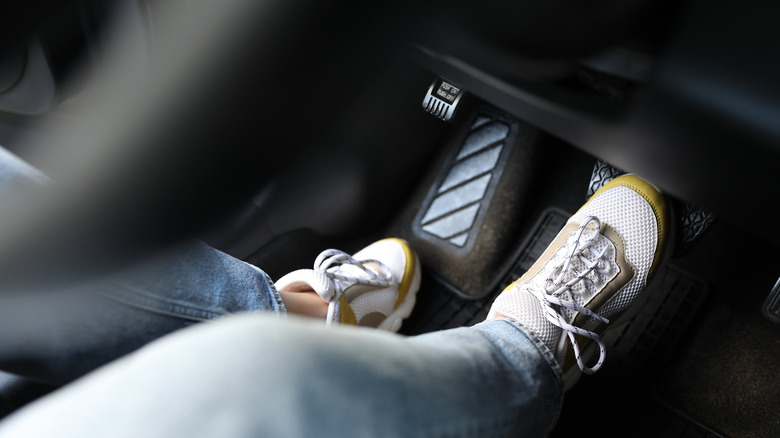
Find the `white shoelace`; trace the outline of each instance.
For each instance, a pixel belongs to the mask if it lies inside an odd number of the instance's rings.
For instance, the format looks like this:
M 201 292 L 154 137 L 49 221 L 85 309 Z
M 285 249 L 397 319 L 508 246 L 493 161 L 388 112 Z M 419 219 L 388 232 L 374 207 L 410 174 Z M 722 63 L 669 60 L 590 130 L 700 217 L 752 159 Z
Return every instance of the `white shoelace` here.
M 335 313 L 340 297 L 344 294 L 345 285 L 362 284 L 385 287 L 397 284 L 393 279 L 391 271 L 385 264 L 377 260 L 357 260 L 345 252 L 335 249 L 329 249 L 320 253 L 313 264 L 314 271 L 322 274 L 331 279 L 336 291 L 331 297 L 322 297 L 329 304 L 326 322 L 330 326 L 335 318 Z M 350 265 L 360 269 L 353 275 L 340 267 Z M 375 264 L 384 274 L 369 268 L 366 264 Z
M 553 278 L 548 278 L 544 290 L 529 288 L 530 292 L 542 303 L 545 316 L 549 322 L 561 328 L 567 335 L 573 347 L 577 364 L 584 374 L 592 374 L 600 369 L 606 356 L 606 347 L 598 334 L 573 325 L 567 322 L 562 312 L 564 308 L 589 316 L 605 323 L 610 323 L 607 319 L 578 304 L 574 301 L 574 295 L 582 294 L 573 288 L 578 282 L 587 281 L 594 282 L 586 276 L 592 272 L 598 277 L 600 273 L 599 264 L 606 253 L 606 248 L 592 260 L 585 256 L 585 252 L 592 256 L 591 247 L 599 236 L 601 225 L 599 219 L 590 215 L 578 229 L 571 252 L 564 263 L 552 271 L 561 271 Z M 583 362 L 578 344 L 575 339 L 576 334 L 593 340 L 599 345 L 600 355 L 596 364 L 592 367 L 587 367 Z M 569 271 L 574 269 L 572 261 L 576 257 L 587 267 L 580 272 L 570 272 L 574 275 L 568 282 L 561 283 Z M 591 222 L 595 225 L 595 229 L 582 244 L 580 244 L 587 227 Z

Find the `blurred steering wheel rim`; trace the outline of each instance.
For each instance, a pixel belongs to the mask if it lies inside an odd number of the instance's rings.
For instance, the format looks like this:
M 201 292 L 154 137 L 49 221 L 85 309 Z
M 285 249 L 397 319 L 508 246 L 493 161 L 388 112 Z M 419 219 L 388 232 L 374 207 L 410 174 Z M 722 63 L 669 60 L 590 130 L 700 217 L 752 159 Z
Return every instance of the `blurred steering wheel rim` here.
M 435 38 L 436 30 L 465 25 L 465 30 L 505 36 L 507 30 L 489 26 L 494 18 L 503 24 L 504 15 L 486 15 L 487 8 L 473 9 L 471 1 L 446 4 L 457 16 L 474 16 L 474 26 L 446 15 L 435 21 L 445 3 L 377 5 L 348 0 L 329 6 L 316 1 L 296 2 L 238 0 L 170 2 L 155 4 L 154 39 L 148 75 L 122 58 L 122 50 L 130 47 L 121 34 L 111 41 L 107 57 L 95 70 L 100 86 L 76 112 L 46 118 L 59 142 L 54 148 L 31 145 L 30 150 L 46 152 L 31 161 L 53 170 L 57 193 L 32 204 L 29 210 L 3 220 L 6 226 L 0 228 L 0 274 L 21 279 L 38 277 L 37 271 L 67 272 L 107 264 L 114 259 L 120 263 L 198 232 L 225 217 L 280 172 L 284 172 L 317 146 L 317 136 L 328 129 L 329 120 L 340 115 L 340 108 L 382 65 L 419 37 L 448 50 L 458 50 L 447 39 Z M 16 11 L 17 25 L 4 31 L 26 36 L 37 25 L 38 11 L 80 5 L 77 1 L 59 3 L 47 0 L 6 4 L 7 11 Z M 601 32 L 587 44 L 580 40 L 579 51 L 591 50 L 605 41 Z M 516 4 L 544 17 L 556 8 L 540 8 L 526 2 Z M 647 2 L 635 1 L 621 13 L 633 16 Z M 520 42 L 524 35 L 556 26 L 542 26 L 518 32 Z M 614 29 L 626 27 L 617 16 L 604 21 L 621 24 Z

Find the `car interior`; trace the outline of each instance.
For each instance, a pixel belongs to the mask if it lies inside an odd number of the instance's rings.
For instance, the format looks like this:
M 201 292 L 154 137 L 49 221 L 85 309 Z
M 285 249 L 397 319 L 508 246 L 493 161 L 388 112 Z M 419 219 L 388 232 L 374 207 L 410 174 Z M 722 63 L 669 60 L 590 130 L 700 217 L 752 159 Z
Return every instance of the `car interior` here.
M 531 266 L 573 213 L 600 187 L 621 173 L 635 173 L 663 191 L 674 205 L 675 249 L 662 287 L 630 322 L 610 332 L 607 361 L 599 374 L 584 377 L 567 394 L 553 437 L 583 435 L 582 424 L 599 424 L 592 432 L 601 436 L 677 437 L 780 437 L 780 252 L 773 200 L 780 200 L 780 85 L 780 3 L 761 0 L 742 5 L 721 0 L 576 2 L 568 0 L 397 3 L 220 0 L 31 0 L 6 2 L 0 8 L 0 143 L 57 181 L 56 192 L 37 198 L 23 211 L 4 211 L 0 230 L 0 290 L 54 284 L 73 284 L 119 268 L 192 236 L 265 270 L 273 279 L 310 264 L 325 247 L 352 252 L 381 237 L 394 236 L 407 240 L 422 259 L 423 278 L 415 309 L 400 330 L 407 336 L 482 322 L 496 295 Z M 58 387 L 0 372 L 0 419 Z M 612 413 L 610 422 L 598 420 L 605 410 Z

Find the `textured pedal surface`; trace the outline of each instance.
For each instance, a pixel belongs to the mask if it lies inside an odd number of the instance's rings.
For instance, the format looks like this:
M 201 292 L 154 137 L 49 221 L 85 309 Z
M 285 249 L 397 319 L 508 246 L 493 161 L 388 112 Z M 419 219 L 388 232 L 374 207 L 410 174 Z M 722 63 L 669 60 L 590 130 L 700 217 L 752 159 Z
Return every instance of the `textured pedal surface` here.
M 677 235 L 674 254 L 675 258 L 687 254 L 715 220 L 715 216 L 711 212 L 689 204 L 680 203 L 675 201 L 675 205 L 677 225 Z M 617 168 L 606 162 L 598 159 L 592 171 L 591 179 L 588 188 L 586 199 L 590 199 L 593 194 L 610 181 L 617 177 L 626 173 L 622 170 Z
M 426 273 L 432 272 L 456 287 L 464 299 L 482 299 L 490 285 L 502 275 L 511 258 L 507 257 L 530 230 L 534 220 L 544 207 L 538 206 L 527 195 L 532 192 L 557 205 L 579 204 L 582 196 L 568 195 L 568 188 L 589 176 L 592 163 L 586 160 L 586 155 L 535 128 L 496 109 L 480 103 L 469 106 L 452 128 L 430 168 L 405 206 L 397 215 L 384 234 L 404 238 L 416 249 Z M 559 164 L 552 175 L 536 163 L 548 159 Z M 553 176 L 563 183 L 560 187 L 539 186 L 539 181 Z
M 715 216 L 710 212 L 694 206 L 685 204 L 681 209 L 679 229 L 679 236 L 677 240 L 677 247 L 675 252 L 675 256 L 679 256 L 688 252 L 715 220 Z
M 462 293 L 441 279 L 429 274 L 424 274 L 421 290 L 415 310 L 410 318 L 401 329 L 402 333 L 413 335 L 443 329 L 474 325 L 484 320 L 495 297 L 507 285 L 526 272 L 554 238 L 564 225 L 569 215 L 559 209 L 549 209 L 543 213 L 530 234 L 521 245 L 514 257 L 515 262 L 511 266 L 485 293 L 485 298 L 474 300 L 461 298 Z
M 589 199 L 603 186 L 613 179 L 625 173 L 625 172 L 601 160 L 597 160 L 593 170 L 586 197 Z
M 501 178 L 509 147 L 507 140 L 511 131 L 511 126 L 503 120 L 484 114 L 479 114 L 472 120 L 460 146 L 451 156 L 445 169 L 427 197 L 413 227 L 419 235 L 433 239 L 446 248 L 468 250 L 480 228 L 482 217 L 490 201 L 496 183 Z
M 763 313 L 766 318 L 771 321 L 777 324 L 780 324 L 780 278 L 770 292 L 763 306 Z

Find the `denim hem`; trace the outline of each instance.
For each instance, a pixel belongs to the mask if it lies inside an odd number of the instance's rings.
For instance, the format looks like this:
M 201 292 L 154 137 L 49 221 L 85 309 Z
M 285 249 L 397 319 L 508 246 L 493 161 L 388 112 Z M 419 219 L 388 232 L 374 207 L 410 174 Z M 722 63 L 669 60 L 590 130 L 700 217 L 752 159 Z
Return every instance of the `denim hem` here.
M 273 306 L 270 310 L 277 316 L 286 319 L 287 315 L 287 310 L 284 304 L 283 300 L 274 283 L 270 276 L 261 269 L 253 265 L 249 264 L 249 265 L 263 275 L 266 280 L 267 285 L 272 299 Z
M 549 348 L 532 330 L 516 320 L 504 317 L 498 317 L 494 321 L 502 321 L 512 326 L 522 333 L 526 338 L 532 342 L 548 363 L 557 383 L 559 397 L 556 397 L 558 401 L 549 430 L 546 432 L 545 436 L 548 436 L 557 422 L 561 412 L 564 398 L 564 374 L 559 364 L 554 357 L 553 353 Z
M 523 332 L 526 337 L 533 342 L 540 351 L 551 366 L 555 375 L 561 383 L 561 388 L 563 388 L 563 384 L 562 384 L 564 377 L 563 371 L 555 358 L 553 353 L 545 343 L 529 328 L 519 322 L 509 318 L 500 317 L 495 320 L 500 320 L 508 323 Z

